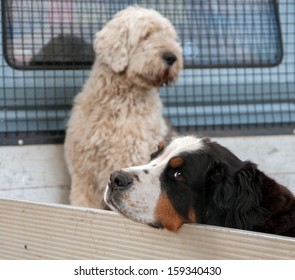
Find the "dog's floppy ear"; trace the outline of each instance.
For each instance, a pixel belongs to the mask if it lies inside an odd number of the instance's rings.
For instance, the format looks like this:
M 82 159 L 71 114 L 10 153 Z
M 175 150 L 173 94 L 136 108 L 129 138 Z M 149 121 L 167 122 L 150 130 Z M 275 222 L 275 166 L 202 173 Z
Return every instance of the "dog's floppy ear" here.
M 111 69 L 117 73 L 123 72 L 127 68 L 128 62 L 128 25 L 127 27 L 128 22 L 122 20 L 120 16 L 117 16 L 105 25 L 103 29 L 96 33 L 94 41 L 94 50 L 96 53 L 98 59 L 109 66 Z
M 210 223 L 228 227 L 250 230 L 255 226 L 262 217 L 262 214 L 260 206 L 261 196 L 261 182 L 260 173 L 257 169 L 256 165 L 247 161 L 241 164 L 240 168 L 237 169 L 223 162 L 215 162 L 208 174 L 207 183 L 210 186 L 212 198 L 212 204 L 208 210 Z
M 226 167 L 224 163 L 217 161 L 213 161 L 215 162 L 212 162 L 209 170 L 207 176 L 208 178 L 206 179 L 210 182 L 209 183 L 217 184 L 221 182 L 226 175 Z
M 214 216 L 214 212 L 217 210 L 218 211 L 217 216 L 223 211 L 226 211 L 229 206 L 230 202 L 233 192 L 229 167 L 224 163 L 220 161 L 215 161 L 211 163 L 209 170 L 207 174 L 206 184 L 209 189 L 209 195 L 212 199 L 212 203 L 214 210 L 209 212 Z M 214 221 L 216 219 L 213 217 Z
M 234 179 L 234 183 L 235 193 L 233 203 L 233 211 L 228 217 L 228 223 L 240 229 L 255 230 L 255 225 L 259 224 L 263 216 L 263 214 L 260 205 L 262 197 L 262 179 L 256 165 L 248 161 L 244 161 L 239 169 L 235 172 Z

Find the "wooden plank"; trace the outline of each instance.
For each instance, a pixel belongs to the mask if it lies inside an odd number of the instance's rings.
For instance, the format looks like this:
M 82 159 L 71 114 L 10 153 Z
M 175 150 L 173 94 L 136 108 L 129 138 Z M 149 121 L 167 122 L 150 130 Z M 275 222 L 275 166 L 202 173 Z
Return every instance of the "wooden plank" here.
M 0 198 L 0 259 L 7 259 L 295 259 L 295 238 L 288 238 L 284 237 L 203 225 L 184 225 L 178 233 L 172 233 L 165 230 L 158 230 L 131 221 L 111 211 L 107 211 L 73 207 L 64 205 L 36 203 Z

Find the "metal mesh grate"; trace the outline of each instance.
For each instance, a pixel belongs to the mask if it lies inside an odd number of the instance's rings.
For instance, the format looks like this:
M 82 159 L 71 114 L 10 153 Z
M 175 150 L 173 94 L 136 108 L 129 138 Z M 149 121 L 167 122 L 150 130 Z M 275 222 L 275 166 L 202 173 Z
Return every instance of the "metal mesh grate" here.
M 135 3 L 142 6 L 154 8 L 169 18 L 177 29 L 184 51 L 185 68 L 176 86 L 161 89 L 161 96 L 165 106 L 164 113 L 178 130 L 182 132 L 194 131 L 206 134 L 227 133 L 250 133 L 260 128 L 259 133 L 275 133 L 282 129 L 289 132 L 293 129 L 295 121 L 295 3 L 290 0 L 281 1 L 269 0 L 246 0 L 144 1 L 62 0 L 2 0 L 1 14 L 2 36 L 0 55 L 0 126 L 1 144 L 16 143 L 21 138 L 25 143 L 50 142 L 59 142 L 63 140 L 66 121 L 69 115 L 73 97 L 80 89 L 88 75 L 94 58 L 92 47 L 93 36 L 117 11 Z

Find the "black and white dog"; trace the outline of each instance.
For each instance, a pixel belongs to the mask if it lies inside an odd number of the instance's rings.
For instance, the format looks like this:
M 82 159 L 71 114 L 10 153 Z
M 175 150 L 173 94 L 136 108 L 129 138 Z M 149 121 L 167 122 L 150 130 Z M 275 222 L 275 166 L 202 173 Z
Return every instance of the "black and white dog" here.
M 292 193 L 286 188 L 279 184 L 259 170 L 256 165 L 248 161 L 242 161 L 226 148 L 207 138 L 199 138 L 191 136 L 173 138 L 169 141 L 160 143 L 157 151 L 151 155 L 151 161 L 146 165 L 131 167 L 112 172 L 104 197 L 106 203 L 114 210 L 136 221 L 144 223 L 157 228 L 165 228 L 172 231 L 176 231 L 185 223 L 199 223 L 285 235 L 295 237 L 295 199 Z

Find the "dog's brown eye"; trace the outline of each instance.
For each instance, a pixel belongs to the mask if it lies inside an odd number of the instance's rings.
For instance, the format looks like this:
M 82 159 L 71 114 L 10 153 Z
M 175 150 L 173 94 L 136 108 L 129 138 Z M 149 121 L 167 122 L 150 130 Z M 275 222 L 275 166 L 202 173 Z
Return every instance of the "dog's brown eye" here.
M 174 174 L 174 177 L 178 180 L 183 181 L 185 179 L 183 175 L 180 171 L 176 171 Z

